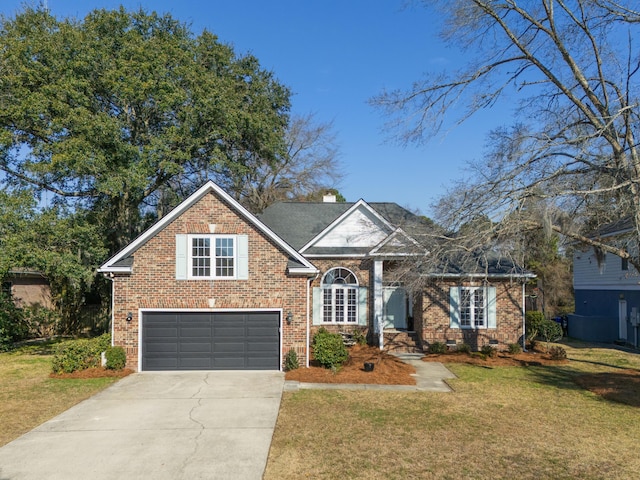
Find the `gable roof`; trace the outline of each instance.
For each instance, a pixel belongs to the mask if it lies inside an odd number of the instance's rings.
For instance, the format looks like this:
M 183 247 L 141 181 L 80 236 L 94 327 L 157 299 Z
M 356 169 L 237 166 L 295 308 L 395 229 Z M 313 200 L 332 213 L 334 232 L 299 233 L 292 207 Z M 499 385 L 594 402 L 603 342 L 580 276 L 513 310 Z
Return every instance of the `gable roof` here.
M 269 206 L 259 218 L 296 249 L 308 256 L 328 256 L 337 255 L 341 256 L 388 255 L 402 255 L 400 245 L 415 247 L 417 243 L 399 226 L 411 225 L 426 228 L 427 224 L 423 219 L 394 203 L 368 203 L 361 199 L 357 202 L 332 203 L 312 202 L 282 202 Z M 371 230 L 376 228 L 381 237 L 376 241 L 370 238 L 370 244 L 366 245 L 361 242 L 354 246 L 330 246 L 322 244 L 323 240 L 327 240 L 334 229 L 338 229 L 340 225 L 357 215 L 368 218 Z
M 264 234 L 289 255 L 288 270 L 290 274 L 309 275 L 315 275 L 317 271 L 316 267 L 276 233 L 247 210 L 212 181 L 209 181 L 125 247 L 104 263 L 97 271 L 104 273 L 131 273 L 133 264 L 133 253 L 145 244 L 179 216 L 207 194 L 212 192 L 226 202 L 243 218 Z

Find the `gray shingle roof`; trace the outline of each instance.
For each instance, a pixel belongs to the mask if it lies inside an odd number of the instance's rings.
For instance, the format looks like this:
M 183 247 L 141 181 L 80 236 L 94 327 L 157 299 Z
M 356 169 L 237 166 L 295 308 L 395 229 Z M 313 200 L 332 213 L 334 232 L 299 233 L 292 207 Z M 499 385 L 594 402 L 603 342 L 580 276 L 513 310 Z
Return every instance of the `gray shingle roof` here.
M 259 216 L 260 220 L 290 245 L 299 250 L 355 204 L 354 202 L 334 203 L 302 202 L 281 202 L 270 206 Z M 406 225 L 424 223 L 421 218 L 404 208 L 394 203 L 367 203 L 373 209 L 388 222 L 395 227 L 405 228 Z

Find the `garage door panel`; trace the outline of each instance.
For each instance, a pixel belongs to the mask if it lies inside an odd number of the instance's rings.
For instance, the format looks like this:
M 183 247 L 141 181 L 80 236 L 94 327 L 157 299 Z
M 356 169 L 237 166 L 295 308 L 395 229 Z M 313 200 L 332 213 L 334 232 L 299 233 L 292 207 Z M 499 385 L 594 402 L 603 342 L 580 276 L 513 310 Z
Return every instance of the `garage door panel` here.
M 279 369 L 278 361 L 274 360 L 272 356 L 258 357 L 248 358 L 246 366 L 246 369 L 250 369 L 257 370 L 267 369 L 272 370 Z
M 178 331 L 178 327 L 171 328 L 163 327 L 159 327 L 153 329 L 150 333 L 149 338 L 156 338 L 160 339 L 165 338 L 176 338 Z
M 210 343 L 200 342 L 180 342 L 179 347 L 179 351 L 182 353 L 199 353 L 208 354 L 212 352 L 212 346 Z
M 280 355 L 280 313 L 272 312 L 148 312 L 143 315 L 142 338 L 142 370 L 251 369 L 280 369 Z
M 218 328 L 214 327 L 213 332 L 213 338 L 226 338 L 230 339 L 239 338 L 244 339 L 246 336 L 246 329 L 237 327 L 235 328 Z
M 272 355 L 278 353 L 278 349 L 273 347 L 271 344 L 265 343 L 254 343 L 247 345 L 247 354 L 270 354 Z
M 207 338 L 211 337 L 211 327 L 181 327 L 179 330 L 181 338 L 182 337 L 203 338 Z
M 147 361 L 143 368 L 146 370 L 173 370 L 177 369 L 178 365 L 177 358 L 173 357 L 149 357 Z
M 233 353 L 239 356 L 244 355 L 245 351 L 245 343 L 241 341 L 235 342 L 214 342 L 214 352 L 221 354 L 229 354 Z
M 185 370 L 189 370 L 210 369 L 212 364 L 210 355 L 203 356 L 195 355 L 182 355 L 179 359 L 179 369 Z
M 146 350 L 149 354 L 168 354 L 170 353 L 177 354 L 178 350 L 178 345 L 176 342 L 170 343 L 164 342 L 162 343 L 148 343 Z

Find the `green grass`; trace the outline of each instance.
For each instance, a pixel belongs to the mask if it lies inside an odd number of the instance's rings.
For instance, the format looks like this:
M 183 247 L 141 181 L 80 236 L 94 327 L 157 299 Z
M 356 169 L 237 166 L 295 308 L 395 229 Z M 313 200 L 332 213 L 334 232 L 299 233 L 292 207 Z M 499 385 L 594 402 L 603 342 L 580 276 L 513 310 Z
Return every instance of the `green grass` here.
M 53 379 L 48 377 L 51 370 L 52 344 L 41 344 L 21 348 L 12 352 L 0 353 L 0 426 L 0 446 L 5 444 L 115 382 L 117 378 L 65 379 Z
M 490 368 L 460 364 L 447 365 L 459 377 L 451 381 L 454 393 L 411 392 L 331 391 L 305 390 L 284 395 L 265 475 L 266 479 L 298 478 L 445 479 L 574 479 L 635 478 L 640 468 L 638 449 L 640 417 L 640 392 L 622 376 L 640 372 L 640 356 L 614 350 L 591 348 L 585 345 L 573 344 L 564 346 L 571 360 L 565 365 L 550 367 L 502 367 Z M 625 401 L 634 396 L 639 400 L 624 403 L 608 400 L 581 387 L 578 382 L 585 378 L 597 378 L 601 373 L 618 380 L 618 390 L 631 389 Z

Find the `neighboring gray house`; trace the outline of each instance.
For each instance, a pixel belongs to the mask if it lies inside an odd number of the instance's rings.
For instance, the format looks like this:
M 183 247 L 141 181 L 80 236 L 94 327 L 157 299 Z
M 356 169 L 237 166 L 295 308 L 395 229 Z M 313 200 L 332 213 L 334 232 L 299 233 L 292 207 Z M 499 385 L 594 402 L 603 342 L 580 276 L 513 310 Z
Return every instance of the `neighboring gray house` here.
M 569 336 L 587 341 L 611 342 L 618 341 L 638 346 L 638 321 L 640 317 L 640 277 L 637 271 L 627 260 L 610 253 L 598 252 L 591 247 L 575 248 L 573 259 L 573 280 L 575 296 L 575 314 L 569 317 Z M 607 238 L 616 237 L 621 244 L 630 241 L 633 230 L 631 222 L 624 220 L 601 230 L 598 235 L 599 238 Z

